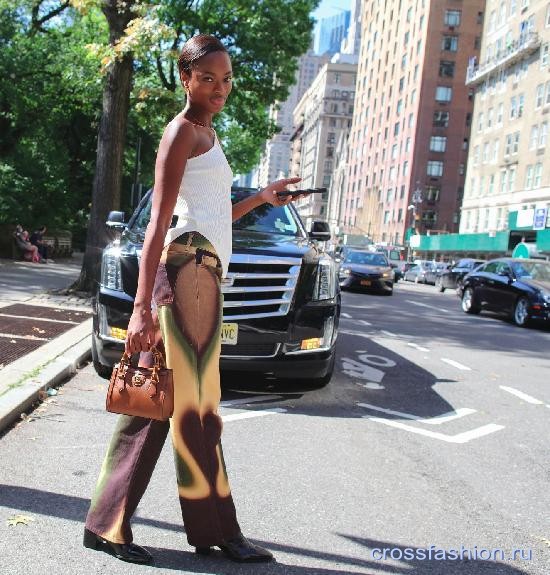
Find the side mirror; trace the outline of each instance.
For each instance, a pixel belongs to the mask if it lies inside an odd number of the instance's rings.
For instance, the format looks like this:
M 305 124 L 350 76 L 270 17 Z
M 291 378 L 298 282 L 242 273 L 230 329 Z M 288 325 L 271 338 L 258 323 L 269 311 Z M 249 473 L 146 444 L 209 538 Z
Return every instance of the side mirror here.
M 106 223 L 109 228 L 114 229 L 119 231 L 123 231 L 126 227 L 125 218 L 125 213 L 121 211 L 110 211 Z
M 328 223 L 323 221 L 313 221 L 311 227 L 309 234 L 308 234 L 310 239 L 321 241 L 328 241 L 331 239 L 331 235 L 330 228 Z

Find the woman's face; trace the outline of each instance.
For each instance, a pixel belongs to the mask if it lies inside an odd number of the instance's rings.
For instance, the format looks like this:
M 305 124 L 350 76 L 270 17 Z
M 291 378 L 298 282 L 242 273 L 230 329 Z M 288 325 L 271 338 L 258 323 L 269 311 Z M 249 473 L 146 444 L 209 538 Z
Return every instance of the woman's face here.
M 182 71 L 182 80 L 187 92 L 190 104 L 201 108 L 210 113 L 215 114 L 221 111 L 232 88 L 232 71 L 231 62 L 229 56 L 226 52 L 218 51 L 206 55 L 200 58 L 196 63 L 190 76 Z

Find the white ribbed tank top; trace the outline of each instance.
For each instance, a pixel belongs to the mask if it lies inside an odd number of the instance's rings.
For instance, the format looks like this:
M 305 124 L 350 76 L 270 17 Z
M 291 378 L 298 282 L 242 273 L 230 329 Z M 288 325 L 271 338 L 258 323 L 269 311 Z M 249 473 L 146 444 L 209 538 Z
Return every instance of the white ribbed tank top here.
M 184 232 L 195 231 L 207 238 L 214 248 L 221 261 L 223 278 L 226 275 L 232 251 L 232 216 L 231 187 L 233 179 L 233 174 L 216 135 L 214 139 L 214 145 L 206 152 L 198 156 L 188 158 L 180 186 L 174 212 L 178 217 L 176 227 L 169 229 L 166 235 L 164 245 L 168 245 Z

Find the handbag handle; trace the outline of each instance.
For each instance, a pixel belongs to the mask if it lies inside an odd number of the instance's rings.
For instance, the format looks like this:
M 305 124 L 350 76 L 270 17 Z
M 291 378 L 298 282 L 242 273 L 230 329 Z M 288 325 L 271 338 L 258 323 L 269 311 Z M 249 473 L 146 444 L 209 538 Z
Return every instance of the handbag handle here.
M 152 368 L 151 378 L 153 383 L 156 385 L 158 382 L 158 372 L 161 368 L 165 368 L 166 366 L 163 355 L 161 353 L 155 346 L 151 346 L 150 352 L 153 354 L 154 364 Z M 131 356 L 124 350 L 123 354 L 119 363 L 119 378 L 124 379 L 126 371 L 130 366 Z

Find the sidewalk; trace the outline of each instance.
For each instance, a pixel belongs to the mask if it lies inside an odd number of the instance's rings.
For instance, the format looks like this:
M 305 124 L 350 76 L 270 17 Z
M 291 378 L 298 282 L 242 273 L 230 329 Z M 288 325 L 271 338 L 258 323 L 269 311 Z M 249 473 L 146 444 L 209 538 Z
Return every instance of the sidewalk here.
M 71 258 L 44 265 L 12 260 L 0 259 L 0 432 L 22 416 L 31 405 L 50 394 L 56 394 L 55 389 L 48 390 L 73 375 L 78 367 L 90 357 L 92 323 L 90 298 L 80 295 L 63 293 L 79 276 L 83 254 L 77 254 Z

